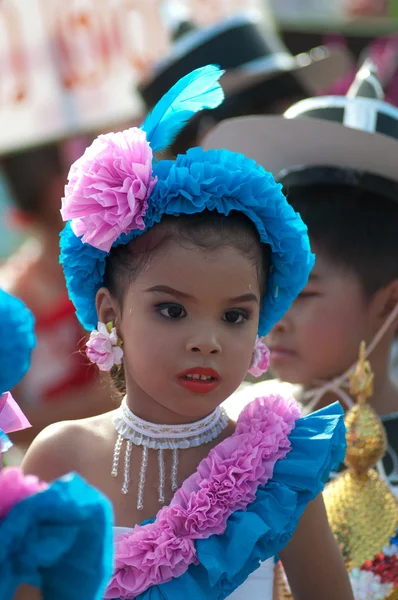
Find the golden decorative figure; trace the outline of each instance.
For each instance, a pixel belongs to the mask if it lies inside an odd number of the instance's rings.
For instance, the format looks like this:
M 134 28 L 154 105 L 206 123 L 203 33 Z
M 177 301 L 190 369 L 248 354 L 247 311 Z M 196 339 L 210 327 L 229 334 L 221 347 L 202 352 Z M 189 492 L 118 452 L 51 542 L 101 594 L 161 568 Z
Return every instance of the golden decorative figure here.
M 348 411 L 345 418 L 347 447 L 345 462 L 347 469 L 327 485 L 323 494 L 330 525 L 342 552 L 348 571 L 362 566 L 366 560 L 371 559 L 388 544 L 391 537 L 395 535 L 398 524 L 398 502 L 390 489 L 374 468 L 386 452 L 387 442 L 384 428 L 377 414 L 366 402 L 372 396 L 374 376 L 369 362 L 366 358 L 366 347 L 363 341 L 360 347 L 359 360 L 350 378 L 351 394 L 357 398 L 357 404 Z M 292 598 L 287 585 L 283 569 L 278 566 L 276 578 L 280 600 L 287 600 Z M 391 594 L 388 600 L 397 599 L 397 588 Z
M 345 463 L 349 470 L 349 477 L 352 478 L 364 476 L 364 481 L 368 480 L 368 470 L 377 465 L 378 461 L 382 459 L 387 449 L 387 441 L 384 428 L 379 418 L 375 412 L 366 402 L 368 398 L 372 396 L 374 376 L 371 370 L 370 364 L 366 357 L 365 343 L 361 342 L 359 360 L 355 369 L 350 376 L 350 391 L 352 395 L 357 397 L 357 404 L 347 413 L 345 418 L 347 447 Z

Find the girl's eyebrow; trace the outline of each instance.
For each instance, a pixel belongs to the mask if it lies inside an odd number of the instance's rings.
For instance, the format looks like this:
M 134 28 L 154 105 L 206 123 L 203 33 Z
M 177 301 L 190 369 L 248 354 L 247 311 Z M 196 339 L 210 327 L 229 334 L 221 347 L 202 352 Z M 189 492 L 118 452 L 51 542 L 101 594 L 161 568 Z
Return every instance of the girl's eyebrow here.
M 165 285 L 157 285 L 152 287 L 145 290 L 145 292 L 156 293 L 163 293 L 186 299 L 195 300 L 193 296 Z
M 145 290 L 145 292 L 154 293 L 162 293 L 189 300 L 194 301 L 195 299 L 194 297 L 184 292 L 175 289 L 165 285 L 157 285 L 152 287 Z M 259 300 L 256 294 L 252 293 L 248 293 L 243 295 L 231 298 L 227 301 L 230 303 L 245 302 L 254 302 L 258 304 Z
M 238 302 L 245 302 L 250 301 L 258 303 L 259 301 L 258 296 L 253 293 L 249 293 L 237 297 L 231 298 L 230 297 L 229 302 L 233 303 Z

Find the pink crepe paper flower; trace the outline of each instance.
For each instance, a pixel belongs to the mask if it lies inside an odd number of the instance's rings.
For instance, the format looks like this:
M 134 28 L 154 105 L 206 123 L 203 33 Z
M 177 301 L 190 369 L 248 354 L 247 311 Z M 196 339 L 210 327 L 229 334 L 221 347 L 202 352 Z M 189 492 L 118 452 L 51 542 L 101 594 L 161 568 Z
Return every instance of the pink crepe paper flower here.
M 116 555 L 115 564 L 116 570 L 105 594 L 105 598 L 128 597 L 134 598 L 149 587 L 170 581 L 174 577 L 178 577 L 184 573 L 190 564 L 198 564 L 194 541 L 185 536 L 177 537 L 169 527 L 160 526 L 156 522 L 150 524 L 145 528 L 136 525 L 132 534 L 121 534 L 116 541 Z
M 137 127 L 125 131 L 100 135 L 78 160 L 71 167 L 60 214 L 65 221 L 70 219 L 72 229 L 76 236 L 83 236 L 82 241 L 108 253 L 113 244 L 122 233 L 128 233 L 133 230 L 143 230 L 145 226 L 143 221 L 148 205 L 148 199 L 157 180 L 152 173 L 152 150 L 146 138 L 146 133 Z
M 113 366 L 121 364 L 123 353 L 117 333 L 116 328 L 109 323 L 106 325 L 103 323 L 99 322 L 96 330 L 92 331 L 86 345 L 86 354 L 90 361 L 96 364 L 101 371 L 110 371 Z
M 257 337 L 251 363 L 248 372 L 254 376 L 259 377 L 268 370 L 270 354 L 268 347 L 263 343 L 261 338 Z
M 0 471 L 0 519 L 3 519 L 12 508 L 15 505 L 27 497 L 42 491 L 48 487 L 48 484 L 39 480 L 36 476 L 30 475 L 24 475 L 20 469 L 16 467 L 6 467 Z

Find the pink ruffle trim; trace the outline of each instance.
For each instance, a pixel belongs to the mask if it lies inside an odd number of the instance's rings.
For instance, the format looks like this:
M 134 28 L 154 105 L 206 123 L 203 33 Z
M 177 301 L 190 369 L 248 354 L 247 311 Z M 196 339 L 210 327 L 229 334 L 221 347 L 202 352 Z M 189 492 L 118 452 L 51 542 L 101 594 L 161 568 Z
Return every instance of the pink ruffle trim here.
M 20 469 L 16 467 L 6 467 L 0 471 L 0 519 L 3 519 L 12 508 L 15 505 L 29 496 L 42 491 L 48 487 L 47 483 L 42 482 L 36 477 L 32 475 L 24 475 Z
M 121 534 L 115 541 L 115 571 L 104 598 L 133 598 L 152 586 L 164 583 L 182 575 L 191 564 L 198 564 L 194 540 L 224 533 L 229 516 L 237 510 L 244 510 L 254 501 L 258 485 L 264 485 L 272 476 L 275 464 L 279 460 L 285 458 L 290 448 L 289 436 L 301 414 L 295 400 L 287 400 L 279 396 L 271 396 L 256 399 L 243 410 L 238 420 L 234 434 L 216 446 L 200 464 L 196 472 L 186 480 L 174 496 L 169 506 L 162 508 L 153 523 L 135 526 L 132 532 Z

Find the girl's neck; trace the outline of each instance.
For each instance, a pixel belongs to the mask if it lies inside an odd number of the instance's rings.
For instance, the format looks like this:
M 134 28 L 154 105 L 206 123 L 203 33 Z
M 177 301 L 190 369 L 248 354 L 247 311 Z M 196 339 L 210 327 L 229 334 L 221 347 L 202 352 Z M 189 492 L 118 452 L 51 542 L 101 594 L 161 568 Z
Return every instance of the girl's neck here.
M 127 390 L 126 397 L 127 406 L 136 416 L 144 420 L 155 424 L 164 425 L 176 425 L 192 423 L 200 420 L 213 412 L 214 407 L 206 414 L 192 416 L 182 415 L 159 403 L 147 394 L 133 382 L 128 382 L 126 385 Z

